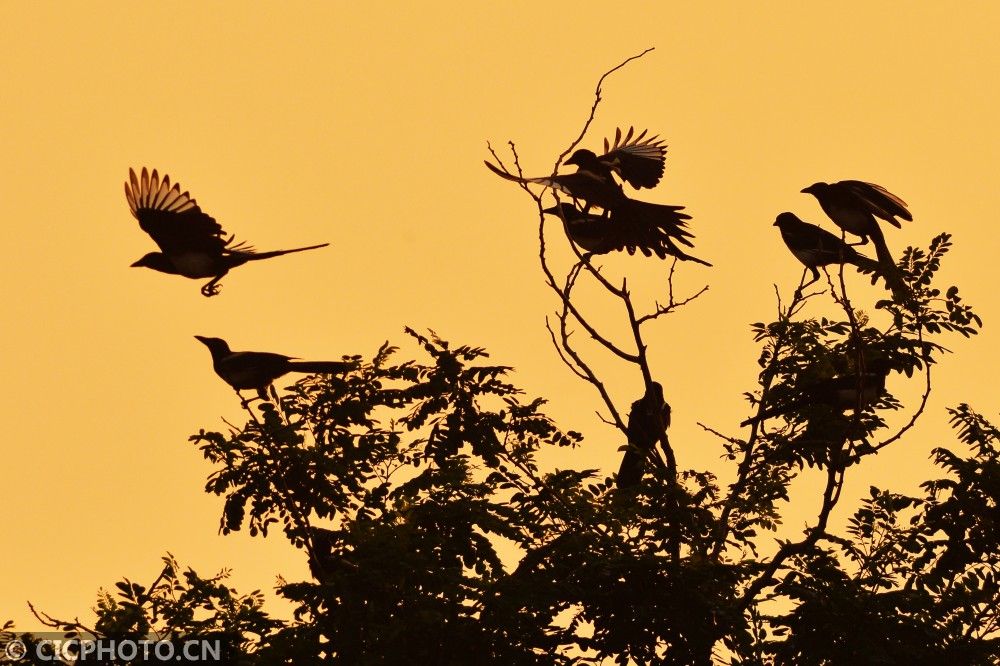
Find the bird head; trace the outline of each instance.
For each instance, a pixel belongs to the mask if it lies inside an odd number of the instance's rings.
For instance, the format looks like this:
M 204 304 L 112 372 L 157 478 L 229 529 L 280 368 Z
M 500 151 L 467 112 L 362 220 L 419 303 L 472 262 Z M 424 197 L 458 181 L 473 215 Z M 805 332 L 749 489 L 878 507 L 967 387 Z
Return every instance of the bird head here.
M 599 161 L 595 153 L 586 149 L 577 149 L 564 163 L 574 165 L 580 168 L 586 168 L 589 166 Z
M 794 228 L 797 226 L 801 226 L 805 224 L 796 214 L 786 211 L 783 213 L 778 213 L 778 217 L 774 218 L 774 225 L 780 229 L 788 229 L 789 227 Z
M 563 202 L 543 210 L 542 212 L 562 219 L 566 221 L 571 221 L 580 216 L 580 211 L 571 204 Z
M 161 253 L 152 252 L 145 255 L 141 258 L 130 265 L 130 267 L 147 267 L 162 272 L 172 273 L 176 271 L 167 256 Z
M 195 335 L 194 338 L 201 342 L 207 346 L 212 354 L 213 358 L 215 358 L 220 355 L 225 355 L 230 353 L 229 345 L 222 339 L 218 338 Z
M 777 216 L 773 225 L 782 228 L 789 226 L 792 226 L 797 223 L 801 224 L 802 222 L 797 216 L 789 212 L 782 212 Z
M 822 182 L 817 182 L 801 190 L 802 193 L 807 193 L 812 195 L 817 196 L 822 192 L 829 188 L 829 184 Z

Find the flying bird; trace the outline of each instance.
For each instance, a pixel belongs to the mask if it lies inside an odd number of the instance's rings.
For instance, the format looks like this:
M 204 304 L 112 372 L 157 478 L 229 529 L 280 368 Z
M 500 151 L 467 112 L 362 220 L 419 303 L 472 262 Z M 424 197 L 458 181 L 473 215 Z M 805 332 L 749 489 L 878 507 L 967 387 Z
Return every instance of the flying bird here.
M 614 144 L 605 139 L 605 153 L 599 156 L 589 149 L 577 149 L 564 163 L 578 167 L 576 172 L 536 178 L 519 178 L 497 167 L 487 160 L 483 163 L 500 177 L 516 182 L 541 184 L 586 202 L 587 206 L 595 205 L 605 209 L 622 206 L 627 199 L 621 186 L 611 174 L 616 174 L 636 189 L 653 187 L 661 180 L 664 170 L 666 147 L 656 136 L 647 138 L 645 130 L 635 137 L 631 127 L 623 138 L 620 128 L 617 132 Z
M 357 364 L 346 361 L 302 361 L 280 354 L 266 352 L 232 351 L 226 341 L 219 338 L 199 336 L 195 338 L 207 346 L 211 354 L 215 373 L 232 387 L 246 404 L 251 401 L 242 399 L 241 390 L 256 390 L 260 399 L 267 400 L 267 389 L 275 380 L 288 373 L 293 372 L 316 374 L 339 374 L 355 368 Z
M 125 183 L 125 194 L 132 214 L 139 222 L 140 228 L 147 233 L 160 248 L 160 252 L 150 252 L 130 266 L 145 267 L 164 273 L 180 275 L 192 279 L 212 278 L 200 291 L 208 298 L 219 293 L 218 283 L 231 269 L 251 261 L 266 259 L 286 254 L 325 247 L 328 243 L 277 251 L 259 252 L 246 243 L 237 243 L 231 234 L 227 237 L 220 224 L 213 218 L 202 211 L 195 200 L 175 182 L 172 186 L 168 175 L 160 177 L 155 169 L 150 173 L 144 167 L 138 177 L 133 169 L 129 169 L 129 181 Z
M 882 266 L 882 272 L 894 294 L 910 294 L 887 246 L 878 218 L 896 227 L 902 228 L 898 218 L 909 221 L 913 219 L 905 201 L 879 185 L 855 180 L 846 180 L 833 183 L 817 182 L 803 189 L 803 193 L 813 194 L 824 211 L 837 226 L 847 232 L 861 237 L 863 246 L 870 238 L 875 246 L 877 258 Z
M 657 382 L 652 382 L 643 396 L 632 404 L 627 423 L 627 433 L 628 444 L 617 477 L 617 484 L 619 488 L 633 487 L 641 481 L 648 457 L 663 433 L 670 427 L 671 407 L 665 402 L 662 385 Z
M 604 254 L 614 251 L 626 251 L 631 255 L 638 251 L 647 256 L 655 255 L 662 259 L 672 256 L 710 266 L 711 264 L 683 252 L 672 240 L 676 235 L 665 229 L 636 224 L 627 217 L 623 220 L 616 216 L 606 217 L 585 212 L 566 202 L 543 210 L 543 213 L 557 217 L 563 221 L 568 237 L 581 248 L 592 254 Z M 686 236 L 691 235 L 681 228 L 675 231 Z
M 783 240 L 790 251 L 812 273 L 812 278 L 802 288 L 819 280 L 818 268 L 826 265 L 850 263 L 867 272 L 876 272 L 880 269 L 878 263 L 862 255 L 840 238 L 816 225 L 805 222 L 792 213 L 784 212 L 778 215 L 774 224 L 780 231 Z
M 776 416 L 788 414 L 810 406 L 826 406 L 840 411 L 855 410 L 862 410 L 876 403 L 884 391 L 887 376 L 892 368 L 888 360 L 884 358 L 875 358 L 860 372 L 850 372 L 813 383 L 804 387 L 801 395 L 794 399 L 765 409 L 755 416 L 743 421 L 739 426 L 744 427 Z

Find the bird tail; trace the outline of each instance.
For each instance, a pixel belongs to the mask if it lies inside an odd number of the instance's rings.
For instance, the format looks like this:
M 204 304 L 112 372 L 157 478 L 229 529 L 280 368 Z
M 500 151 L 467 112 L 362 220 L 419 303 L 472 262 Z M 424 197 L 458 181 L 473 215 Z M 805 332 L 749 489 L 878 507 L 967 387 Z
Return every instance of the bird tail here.
M 288 364 L 289 370 L 299 372 L 313 374 L 339 374 L 344 373 L 356 367 L 356 363 L 341 361 L 293 361 Z
M 270 258 L 292 253 L 322 248 L 329 245 L 329 242 L 315 245 L 284 250 L 280 250 L 264 252 L 253 252 L 248 259 L 257 260 Z
M 495 174 L 507 180 L 519 183 L 529 182 L 528 179 L 519 178 L 502 170 L 487 160 L 484 160 L 484 164 Z
M 905 282 L 887 246 L 880 226 L 876 222 L 873 232 L 869 234 L 875 247 L 879 266 L 877 272 L 883 276 L 886 282 L 886 286 L 892 291 L 894 299 L 900 303 L 908 303 L 912 298 L 912 294 Z

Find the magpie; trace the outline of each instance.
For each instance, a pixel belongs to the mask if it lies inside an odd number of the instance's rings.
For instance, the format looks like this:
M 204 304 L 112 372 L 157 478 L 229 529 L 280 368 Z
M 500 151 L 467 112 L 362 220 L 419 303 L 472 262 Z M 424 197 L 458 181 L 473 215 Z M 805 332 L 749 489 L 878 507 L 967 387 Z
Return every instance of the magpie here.
M 861 372 L 850 372 L 813 383 L 804 386 L 800 396 L 780 404 L 769 407 L 753 417 L 744 420 L 739 426 L 744 427 L 776 416 L 789 414 L 801 409 L 812 406 L 826 406 L 839 411 L 862 410 L 876 403 L 884 391 L 886 379 L 892 367 L 888 360 L 882 357 L 871 360 Z
M 604 140 L 605 153 L 599 156 L 589 149 L 577 149 L 564 163 L 578 167 L 576 172 L 540 178 L 517 178 L 485 160 L 485 165 L 502 178 L 521 183 L 535 183 L 561 191 L 576 199 L 583 199 L 588 205 L 596 205 L 605 209 L 622 206 L 627 199 L 621 186 L 612 176 L 613 172 L 636 189 L 653 187 L 661 180 L 664 170 L 666 147 L 656 136 L 647 138 L 645 130 L 635 137 L 631 127 L 623 139 L 621 129 L 617 129 L 614 145 Z
M 220 224 L 213 218 L 202 211 L 194 199 L 176 183 L 172 185 L 166 173 L 161 179 L 155 169 L 150 173 L 144 167 L 139 176 L 130 168 L 129 181 L 125 183 L 125 194 L 132 214 L 139 222 L 140 228 L 147 233 L 160 248 L 161 252 L 150 252 L 130 266 L 145 267 L 164 273 L 180 275 L 192 279 L 212 278 L 200 291 L 207 298 L 219 293 L 218 283 L 231 269 L 251 261 L 266 259 L 290 253 L 327 247 L 328 243 L 277 251 L 259 252 L 244 242 L 237 243 L 231 234 L 227 237 Z
M 861 245 L 866 244 L 870 238 L 875 247 L 878 260 L 883 268 L 882 273 L 895 294 L 909 294 L 893 258 L 887 247 L 883 233 L 877 218 L 883 220 L 896 227 L 902 228 L 896 217 L 909 221 L 913 219 L 905 201 L 879 185 L 855 180 L 846 180 L 833 183 L 816 182 L 800 191 L 815 196 L 824 211 L 835 224 L 845 231 L 861 237 Z
M 862 255 L 841 239 L 816 225 L 805 222 L 791 212 L 782 212 L 777 217 L 773 225 L 779 228 L 783 240 L 791 253 L 812 273 L 812 278 L 802 288 L 819 280 L 818 267 L 834 264 L 851 263 L 866 272 L 876 272 L 880 269 L 878 263 Z
M 574 199 L 583 201 L 585 214 L 593 205 L 603 209 L 605 217 L 614 216 L 621 222 L 664 229 L 682 243 L 691 247 L 690 233 L 683 231 L 684 223 L 690 216 L 681 212 L 684 207 L 639 201 L 625 195 L 623 187 L 614 178 L 615 173 L 636 189 L 655 186 L 662 177 L 666 152 L 666 148 L 656 137 L 645 138 L 646 130 L 634 137 L 631 127 L 624 139 L 618 129 L 614 145 L 605 140 L 605 153 L 599 156 L 586 148 L 575 151 L 565 162 L 578 168 L 576 172 L 536 178 L 522 178 L 506 172 L 488 161 L 484 161 L 487 167 L 502 178 L 522 184 L 538 184 L 566 194 Z
M 567 159 L 566 163 L 595 174 L 603 179 L 612 181 L 611 172 L 616 174 L 635 189 L 652 188 L 660 181 L 663 175 L 667 147 L 658 136 L 646 137 L 647 129 L 633 138 L 634 128 L 630 127 L 627 133 L 623 138 L 621 128 L 616 129 L 616 136 L 613 144 L 604 138 L 604 154 L 599 156 L 587 149 L 578 149 Z
M 242 399 L 241 391 L 255 389 L 262 400 L 267 400 L 267 389 L 275 380 L 288 373 L 295 372 L 317 374 L 337 374 L 346 372 L 356 367 L 355 363 L 344 361 L 299 361 L 291 357 L 279 354 L 266 352 L 232 351 L 227 343 L 222 339 L 195 335 L 195 338 L 207 346 L 211 354 L 215 372 L 236 391 L 245 404 L 251 401 Z
M 617 484 L 619 488 L 633 487 L 640 482 L 644 472 L 646 461 L 662 434 L 670 427 L 671 407 L 665 402 L 662 385 L 657 382 L 651 382 L 643 397 L 633 402 L 628 418 L 626 432 L 628 442 L 617 477 Z
M 582 211 L 571 204 L 563 202 L 558 205 L 543 210 L 542 212 L 559 218 L 563 221 L 568 237 L 579 246 L 591 254 L 604 254 L 614 251 L 627 251 L 631 256 L 637 250 L 647 257 L 654 254 L 662 259 L 671 256 L 709 266 L 710 263 L 687 254 L 677 247 L 671 238 L 670 230 L 636 224 L 627 217 L 623 219 L 613 214 L 609 218 Z M 689 235 L 687 231 L 679 230 L 685 235 Z

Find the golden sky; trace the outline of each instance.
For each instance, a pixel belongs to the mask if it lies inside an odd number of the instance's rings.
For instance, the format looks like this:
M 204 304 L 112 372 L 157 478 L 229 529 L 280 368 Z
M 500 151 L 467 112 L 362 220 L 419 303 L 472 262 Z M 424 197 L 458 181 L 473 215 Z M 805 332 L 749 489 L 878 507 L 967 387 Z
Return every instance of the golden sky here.
M 770 224 L 783 209 L 832 228 L 804 186 L 819 180 L 862 179 L 882 184 L 908 201 L 916 221 L 885 233 L 894 252 L 951 231 L 956 244 L 942 272 L 985 317 L 987 329 L 978 339 L 947 341 L 954 352 L 935 369 L 935 393 L 919 429 L 850 476 L 836 524 L 871 483 L 909 492 L 932 472 L 927 453 L 949 439 L 943 407 L 967 400 L 988 415 L 997 410 L 997 235 L 999 4 L 869 2 L 825 3 L 579 3 L 170 3 L 8 2 L 0 5 L 0 151 L 3 292 L 2 369 L 4 563 L 0 570 L 0 616 L 33 630 L 25 600 L 60 617 L 84 613 L 98 588 L 125 576 L 149 582 L 167 549 L 205 575 L 230 566 L 239 589 L 272 588 L 275 574 L 306 576 L 304 560 L 277 535 L 268 540 L 216 535 L 222 501 L 201 491 L 210 469 L 186 437 L 242 416 L 232 391 L 215 376 L 197 334 L 226 338 L 236 348 L 275 351 L 317 360 L 373 351 L 386 339 L 404 344 L 403 325 L 432 329 L 454 342 L 487 346 L 496 362 L 516 366 L 515 383 L 551 401 L 547 411 L 564 427 L 584 431 L 582 449 L 550 463 L 615 470 L 621 438 L 597 421 L 598 397 L 564 368 L 550 346 L 543 319 L 556 305 L 537 268 L 536 218 L 530 199 L 483 168 L 487 144 L 516 140 L 526 171 L 542 176 L 582 127 L 600 73 L 652 45 L 656 50 L 611 77 L 586 146 L 597 147 L 618 125 L 649 129 L 669 142 L 666 177 L 646 199 L 688 206 L 698 254 L 716 267 L 681 266 L 676 283 L 682 293 L 711 285 L 705 297 L 650 329 L 651 360 L 674 411 L 672 437 L 681 465 L 731 475 L 718 442 L 697 428 L 698 420 L 735 435 L 758 371 L 748 323 L 774 318 L 774 283 L 788 295 L 802 272 Z M 203 299 L 195 282 L 128 266 L 154 247 L 128 212 L 122 189 L 129 166 L 168 172 L 231 232 L 265 250 L 330 241 L 329 248 L 243 267 L 224 279 L 220 297 Z M 628 274 L 639 298 L 662 297 L 668 263 L 639 257 L 607 259 L 608 271 Z M 592 352 L 620 406 L 642 392 L 639 373 Z M 808 473 L 798 484 L 788 526 L 798 530 L 817 506 Z M 596 295 L 585 306 L 608 331 L 621 332 L 621 312 Z M 904 400 L 917 394 L 916 383 L 892 374 L 888 387 Z M 855 304 L 870 303 L 882 293 L 853 278 Z

